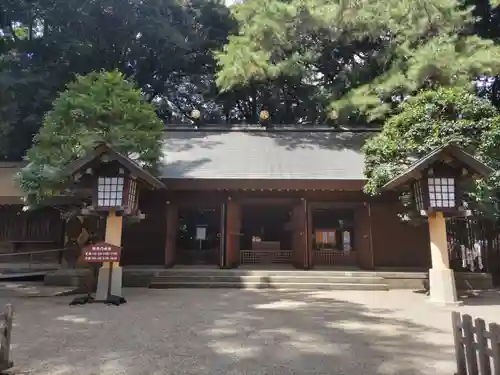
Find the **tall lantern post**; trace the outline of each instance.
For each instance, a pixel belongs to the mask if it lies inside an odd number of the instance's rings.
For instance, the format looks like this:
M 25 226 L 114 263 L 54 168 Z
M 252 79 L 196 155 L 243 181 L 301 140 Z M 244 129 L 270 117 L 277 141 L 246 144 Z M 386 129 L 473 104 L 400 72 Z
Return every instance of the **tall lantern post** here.
M 414 199 L 415 207 L 420 214 L 428 219 L 431 257 L 432 265 L 429 271 L 430 301 L 445 304 L 454 304 L 458 303 L 454 274 L 450 264 L 446 227 L 446 218 L 465 216 L 469 214 L 462 197 L 468 192 L 459 190 L 464 182 L 488 176 L 493 170 L 458 146 L 454 144 L 449 144 L 432 151 L 426 156 L 412 164 L 407 170 L 386 184 L 381 190 L 386 191 L 410 190 Z
M 122 270 L 120 266 L 121 242 L 124 216 L 143 216 L 139 210 L 139 191 L 145 189 L 165 189 L 164 184 L 142 168 L 128 157 L 119 153 L 104 143 L 99 143 L 90 154 L 77 160 L 68 167 L 68 172 L 73 182 L 73 187 L 87 191 L 93 202 L 84 209 L 85 213 L 106 216 L 106 229 L 104 242 L 89 245 L 84 251 L 84 259 L 88 262 L 94 262 L 103 263 L 99 270 L 96 296 L 95 301 L 108 301 L 112 298 L 122 300 Z

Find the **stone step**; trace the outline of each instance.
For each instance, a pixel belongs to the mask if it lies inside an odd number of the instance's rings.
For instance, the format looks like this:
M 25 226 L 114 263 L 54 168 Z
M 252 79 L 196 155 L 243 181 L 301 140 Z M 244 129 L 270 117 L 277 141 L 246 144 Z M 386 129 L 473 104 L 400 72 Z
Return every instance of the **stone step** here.
M 273 284 L 248 282 L 237 283 L 231 282 L 191 282 L 187 281 L 171 282 L 157 282 L 153 281 L 149 288 L 158 289 L 189 288 L 219 288 L 224 289 L 228 288 L 237 289 L 278 289 L 301 290 L 367 290 L 371 291 L 376 290 L 388 290 L 387 284 L 378 284 L 370 283 L 366 284 L 362 283 L 308 283 L 282 282 Z
M 350 277 L 346 276 L 326 276 L 304 275 L 297 276 L 279 275 L 265 275 L 261 276 L 255 275 L 176 275 L 165 275 L 153 278 L 154 282 L 162 282 L 166 283 L 171 282 L 173 283 L 178 282 L 221 282 L 236 283 L 240 282 L 255 283 L 267 282 L 276 283 L 288 282 L 303 283 L 349 283 L 353 284 L 357 283 L 368 284 L 384 284 L 385 282 L 383 278 L 377 277 L 370 277 L 354 276 Z
M 157 277 L 172 276 L 182 276 L 194 275 L 208 277 L 227 276 L 227 275 L 240 277 L 241 276 L 270 277 L 339 277 L 383 277 L 376 272 L 364 271 L 336 271 L 296 270 L 285 271 L 263 270 L 199 270 L 195 269 L 189 270 L 183 270 L 172 269 L 157 272 Z

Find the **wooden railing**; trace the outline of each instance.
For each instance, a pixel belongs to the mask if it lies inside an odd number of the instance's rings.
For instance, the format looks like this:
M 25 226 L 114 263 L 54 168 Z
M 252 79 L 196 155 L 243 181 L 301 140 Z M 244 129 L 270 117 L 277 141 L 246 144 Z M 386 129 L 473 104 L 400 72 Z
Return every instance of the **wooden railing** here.
M 487 326 L 484 320 L 478 318 L 473 320 L 471 316 L 466 314 L 462 315 L 457 312 L 452 312 L 452 319 L 457 367 L 457 375 L 495 375 L 500 374 L 500 325 L 495 323 L 491 323 Z
M 32 268 L 33 265 L 38 264 L 60 264 L 63 256 L 63 253 L 70 249 L 64 248 L 59 248 L 57 249 L 37 250 L 22 252 L 18 252 L 6 253 L 0 254 L 0 264 L 5 263 L 11 263 L 26 264 L 28 268 Z
M 11 339 L 13 320 L 13 310 L 12 305 L 8 304 L 6 307 L 6 311 L 2 314 L 1 325 L 0 329 L 1 329 L 0 357 L 0 373 L 14 366 L 11 360 L 10 353 Z
M 353 251 L 347 251 L 349 252 L 338 250 L 327 249 L 323 250 L 313 250 L 313 261 L 315 265 L 356 265 L 356 253 Z
M 44 243 L 60 242 L 64 234 L 64 221 L 61 217 L 59 212 L 54 210 L 48 209 L 32 212 L 20 212 L 15 209 L 3 208 L 0 212 L 0 240 L 15 243 L 37 242 Z
M 291 263 L 292 257 L 292 250 L 240 250 L 240 260 L 241 264 L 286 264 Z

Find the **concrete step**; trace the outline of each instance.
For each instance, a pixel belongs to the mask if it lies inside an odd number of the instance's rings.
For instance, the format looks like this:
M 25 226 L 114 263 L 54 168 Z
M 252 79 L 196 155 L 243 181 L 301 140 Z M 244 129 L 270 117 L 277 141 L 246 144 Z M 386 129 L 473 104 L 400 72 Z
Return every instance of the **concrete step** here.
M 276 283 L 288 282 L 303 283 L 348 283 L 353 284 L 357 283 L 368 284 L 385 284 L 384 279 L 379 277 L 370 277 L 354 276 L 350 277 L 346 276 L 325 276 L 303 275 L 298 276 L 278 275 L 265 275 L 261 276 L 255 275 L 166 275 L 162 276 L 156 277 L 152 281 L 165 283 L 172 282 L 221 282 L 236 283 L 240 282 L 253 283 L 263 283 L 267 282 Z
M 237 289 L 278 289 L 301 290 L 368 290 L 372 291 L 377 290 L 388 290 L 387 284 L 378 284 L 370 283 L 366 284 L 362 283 L 299 283 L 295 282 L 265 283 L 243 282 L 239 283 L 231 282 L 191 282 L 187 281 L 171 282 L 159 282 L 153 281 L 149 288 L 158 289 L 189 288 L 219 288 L 224 289 L 228 288 Z

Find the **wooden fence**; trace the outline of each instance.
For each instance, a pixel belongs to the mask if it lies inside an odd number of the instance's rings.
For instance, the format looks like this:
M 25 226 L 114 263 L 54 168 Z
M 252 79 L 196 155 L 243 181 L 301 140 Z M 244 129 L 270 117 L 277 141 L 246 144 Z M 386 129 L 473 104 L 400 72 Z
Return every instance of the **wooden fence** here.
M 8 304 L 6 307 L 6 311 L 2 314 L 1 325 L 0 351 L 0 373 L 12 367 L 13 363 L 11 359 L 10 352 L 11 339 L 13 320 L 13 310 L 12 305 Z
M 473 320 L 471 316 L 466 314 L 462 315 L 457 312 L 452 312 L 452 319 L 454 338 L 457 367 L 457 375 L 500 375 L 500 325 L 494 323 L 486 324 L 484 320 L 478 318 Z

